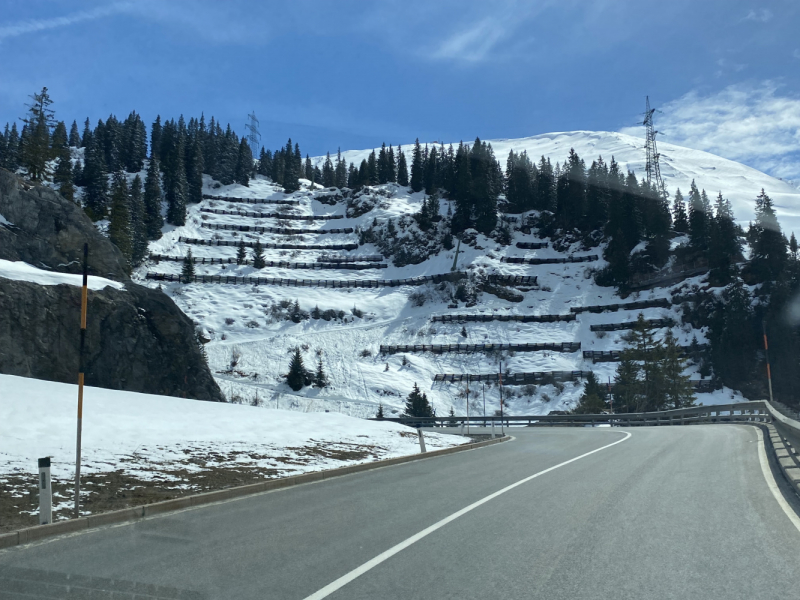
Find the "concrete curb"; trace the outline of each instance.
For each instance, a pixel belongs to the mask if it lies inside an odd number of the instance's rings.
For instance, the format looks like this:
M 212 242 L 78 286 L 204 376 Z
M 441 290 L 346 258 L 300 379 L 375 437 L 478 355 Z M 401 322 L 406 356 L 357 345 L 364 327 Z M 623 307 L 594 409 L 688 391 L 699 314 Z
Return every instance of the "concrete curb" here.
M 510 440 L 512 436 L 506 435 L 503 437 L 422 453 L 310 473 L 202 493 L 154 503 L 57 522 L 51 524 L 31 527 L 0 535 L 0 549 L 26 544 L 43 539 L 90 529 L 107 525 L 134 521 L 151 516 L 216 502 L 328 479 L 375 469 L 454 453 L 493 445 Z

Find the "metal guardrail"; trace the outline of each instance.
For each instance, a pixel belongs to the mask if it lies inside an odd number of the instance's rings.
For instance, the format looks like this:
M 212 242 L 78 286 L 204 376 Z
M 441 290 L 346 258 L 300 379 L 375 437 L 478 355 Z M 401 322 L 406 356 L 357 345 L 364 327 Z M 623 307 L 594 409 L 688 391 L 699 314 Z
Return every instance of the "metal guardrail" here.
M 314 234 L 318 235 L 329 234 L 349 234 L 354 232 L 354 228 L 311 229 L 302 229 L 241 225 L 201 223 L 201 227 L 214 230 L 223 230 L 244 232 L 271 233 L 286 235 L 293 235 Z
M 518 344 L 510 343 L 482 344 L 445 344 L 423 345 L 380 345 L 380 354 L 391 354 L 401 352 L 425 352 L 438 353 L 461 352 L 475 352 L 503 350 L 524 352 L 529 351 L 575 352 L 580 350 L 581 346 L 580 342 L 565 342 L 561 343 L 522 343 Z
M 262 249 L 308 250 L 333 250 L 346 251 L 355 250 L 360 246 L 356 243 L 340 244 L 300 244 L 278 243 L 261 243 Z M 179 242 L 194 245 L 220 246 L 227 247 L 238 247 L 243 241 L 231 240 L 208 240 L 200 238 L 193 238 L 179 237 Z M 244 241 L 244 246 L 248 248 L 254 248 L 257 242 Z
M 266 213 L 247 211 L 233 211 L 221 209 L 215 209 L 201 208 L 199 212 L 213 214 L 241 216 L 255 218 L 272 218 L 288 220 L 312 221 L 321 220 L 343 219 L 344 215 L 295 215 L 284 213 Z
M 775 414 L 765 401 L 756 401 L 724 405 L 702 406 L 671 410 L 639 413 L 536 415 L 514 416 L 486 416 L 400 417 L 384 418 L 383 420 L 418 427 L 452 427 L 461 423 L 480 424 L 502 423 L 505 427 L 514 426 L 577 426 L 606 425 L 622 427 L 665 425 L 681 425 L 715 423 L 750 422 L 771 422 Z
M 502 257 L 501 262 L 509 263 L 539 265 L 577 263 L 599 261 L 599 255 L 588 255 L 586 256 L 571 256 L 564 258 L 534 258 L 512 257 Z
M 320 262 L 300 262 L 278 261 L 265 260 L 265 267 L 278 267 L 290 269 L 331 270 L 362 270 L 381 269 L 388 268 L 388 264 L 371 262 L 367 263 L 346 262 L 344 261 L 332 263 Z M 193 257 L 193 264 L 206 264 L 210 265 L 219 264 L 233 264 L 252 265 L 254 260 L 246 259 L 240 263 L 234 258 L 223 258 Z M 184 262 L 186 257 L 151 254 L 149 258 L 153 261 L 158 262 L 162 261 L 171 262 Z
M 431 322 L 486 322 L 495 321 L 533 323 L 565 322 L 575 321 L 577 317 L 573 314 L 545 315 L 511 315 L 489 314 L 457 314 L 453 315 L 435 315 L 431 317 Z

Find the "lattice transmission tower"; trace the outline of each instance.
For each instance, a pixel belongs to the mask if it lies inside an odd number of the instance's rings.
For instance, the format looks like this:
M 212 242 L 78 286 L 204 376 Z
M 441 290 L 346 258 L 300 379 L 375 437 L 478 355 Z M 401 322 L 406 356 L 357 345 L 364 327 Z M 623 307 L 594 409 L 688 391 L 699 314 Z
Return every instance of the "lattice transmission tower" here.
M 254 112 L 248 114 L 248 121 L 245 126 L 246 130 L 248 131 L 247 138 L 253 157 L 257 158 L 259 155 L 261 144 L 260 145 L 261 136 L 259 130 L 259 121 Z
M 647 180 L 658 192 L 661 197 L 665 200 L 669 197 L 663 180 L 660 171 L 659 159 L 660 155 L 657 149 L 656 136 L 659 132 L 655 129 L 653 121 L 653 115 L 657 110 L 650 107 L 649 96 L 646 96 L 646 109 L 643 124 L 646 128 L 646 172 Z

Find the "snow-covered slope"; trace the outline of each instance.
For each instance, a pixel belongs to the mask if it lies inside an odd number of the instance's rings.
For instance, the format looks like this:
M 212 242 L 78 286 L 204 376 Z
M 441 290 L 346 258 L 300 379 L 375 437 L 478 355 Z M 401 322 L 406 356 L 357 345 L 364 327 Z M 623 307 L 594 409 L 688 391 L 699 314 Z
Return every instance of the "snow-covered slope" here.
M 659 141 L 661 171 L 670 195 L 679 187 L 685 196 L 693 179 L 713 198 L 720 190 L 732 203 L 737 219 L 744 225 L 753 218 L 755 198 L 763 187 L 775 203 L 781 224 L 787 235 L 793 230 L 800 236 L 800 189 L 796 186 L 739 163 L 706 152 Z M 510 150 L 518 153 L 524 151 L 537 162 L 541 156 L 549 157 L 552 163 L 563 163 L 572 147 L 588 164 L 601 155 L 607 163 L 613 156 L 623 168 L 634 171 L 640 178 L 645 176 L 646 158 L 643 139 L 616 132 L 575 131 L 543 134 L 526 138 L 487 140 L 503 166 Z M 367 158 L 372 149 L 342 152 L 344 159 L 358 166 L 362 160 Z M 409 160 L 414 143 L 410 143 L 402 146 Z M 314 161 L 320 165 L 325 157 L 315 157 Z
M 82 449 L 84 477 L 124 471 L 127 477 L 145 481 L 180 483 L 192 479 L 190 475 L 219 468 L 251 469 L 268 477 L 284 476 L 417 453 L 419 449 L 417 436 L 406 427 L 391 423 L 368 422 L 338 414 L 319 413 L 306 415 L 284 410 L 271 410 L 87 387 L 84 396 Z M 12 497 L 20 497 L 30 485 L 30 473 L 38 457 L 51 456 L 53 480 L 68 482 L 73 475 L 75 455 L 75 418 L 77 386 L 0 374 L 0 480 Z M 429 448 L 443 448 L 463 443 L 464 438 L 428 433 L 425 440 Z M 71 497 L 54 497 L 55 512 L 66 507 Z M 18 490 L 14 489 L 16 476 L 24 477 Z
M 453 299 L 449 284 L 364 288 L 340 288 L 267 284 L 178 283 L 143 279 L 148 271 L 176 275 L 181 271 L 181 262 L 147 262 L 133 276 L 151 286 L 161 285 L 202 330 L 211 369 L 229 399 L 303 411 L 333 410 L 356 416 L 373 416 L 380 402 L 389 414 L 398 413 L 415 382 L 428 394 L 439 414 L 467 412 L 465 384 L 434 381 L 436 374 L 496 374 L 502 359 L 504 372 L 594 371 L 603 382 L 614 376 L 616 363 L 584 360 L 583 350 L 620 350 L 623 331 L 592 332 L 592 324 L 634 321 L 639 311 L 583 313 L 574 321 L 535 323 L 500 321 L 438 323 L 433 317 L 453 314 L 544 315 L 569 314 L 572 307 L 671 297 L 667 288 L 644 291 L 622 301 L 611 288 L 599 288 L 592 279 L 592 271 L 605 265 L 602 259 L 579 263 L 534 265 L 510 263 L 503 258 L 564 258 L 570 255 L 601 254 L 601 250 L 581 251 L 577 244 L 563 253 L 549 247 L 532 250 L 518 248 L 516 242 L 546 242 L 516 227 L 508 247 L 479 235 L 473 246 L 463 245 L 457 269 L 479 279 L 491 274 L 538 277 L 538 283 L 516 288 L 516 302 L 482 291 L 473 307 Z M 302 189 L 289 197 L 269 181 L 259 177 L 248 186 L 222 186 L 206 179 L 207 194 L 268 200 L 297 200 L 282 219 L 213 213 L 208 210 L 272 213 L 280 204 L 248 204 L 209 199 L 190 207 L 186 225 L 169 231 L 149 248 L 155 254 L 182 258 L 190 248 L 196 259 L 234 259 L 237 247 L 210 245 L 219 241 L 306 244 L 359 244 L 357 233 L 284 234 L 243 232 L 208 228 L 218 225 L 321 229 L 366 228 L 391 218 L 400 226 L 400 217 L 420 211 L 423 195 L 390 183 L 367 190 L 371 209 L 358 217 L 346 218 L 346 200 L 323 204 L 331 191 L 310 189 L 303 179 Z M 387 260 L 388 268 L 361 270 L 291 268 L 271 265 L 263 269 L 233 264 L 196 264 L 196 275 L 281 278 L 338 282 L 398 279 L 450 273 L 455 250 L 438 252 L 419 264 L 397 267 Z M 582 380 L 505 387 L 506 411 L 518 414 L 540 414 L 573 406 L 582 392 Z M 381 355 L 380 345 L 534 343 L 560 344 L 580 342 L 581 350 L 500 351 L 496 350 L 461 353 L 404 352 Z M 322 389 L 307 387 L 295 393 L 283 382 L 293 348 L 300 347 L 307 367 L 314 368 L 320 359 L 332 385 Z M 310 263 L 332 253 L 353 258 L 381 253 L 374 244 L 363 244 L 354 250 L 266 249 L 265 260 Z M 472 384 L 470 391 L 470 413 L 482 413 L 493 414 L 500 404 L 497 384 Z M 294 323 L 289 317 L 289 304 L 296 302 L 303 311 L 333 311 L 332 318 L 309 318 Z M 673 330 L 682 344 L 705 341 L 704 332 L 676 326 Z M 680 323 L 677 307 L 643 309 L 646 319 L 671 317 Z M 701 395 L 701 402 L 731 401 L 730 392 Z M 313 222 L 292 220 L 290 216 L 344 216 L 340 219 Z M 205 244 L 187 243 L 186 238 L 205 240 Z M 448 201 L 442 201 L 440 211 L 446 214 Z M 696 366 L 688 371 L 697 380 Z

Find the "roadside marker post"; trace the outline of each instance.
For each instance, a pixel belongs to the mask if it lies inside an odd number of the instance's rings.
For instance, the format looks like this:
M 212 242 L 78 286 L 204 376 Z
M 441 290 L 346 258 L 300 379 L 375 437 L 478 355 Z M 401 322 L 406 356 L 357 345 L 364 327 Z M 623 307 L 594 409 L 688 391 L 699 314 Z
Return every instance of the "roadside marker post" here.
M 418 435 L 420 447 L 420 452 L 422 453 L 426 453 L 426 447 L 425 445 L 424 436 L 421 428 L 418 428 Z
M 80 478 L 81 456 L 82 415 L 83 403 L 84 375 L 85 366 L 84 363 L 84 352 L 86 332 L 88 293 L 88 243 L 85 243 L 83 250 L 83 275 L 81 299 L 81 322 L 79 356 L 78 391 L 77 422 L 76 451 L 75 485 L 74 498 L 74 512 L 76 518 L 80 516 Z
M 39 524 L 44 525 L 52 523 L 52 501 L 51 478 L 51 464 L 50 457 L 38 458 L 39 483 L 38 481 L 39 495 Z

